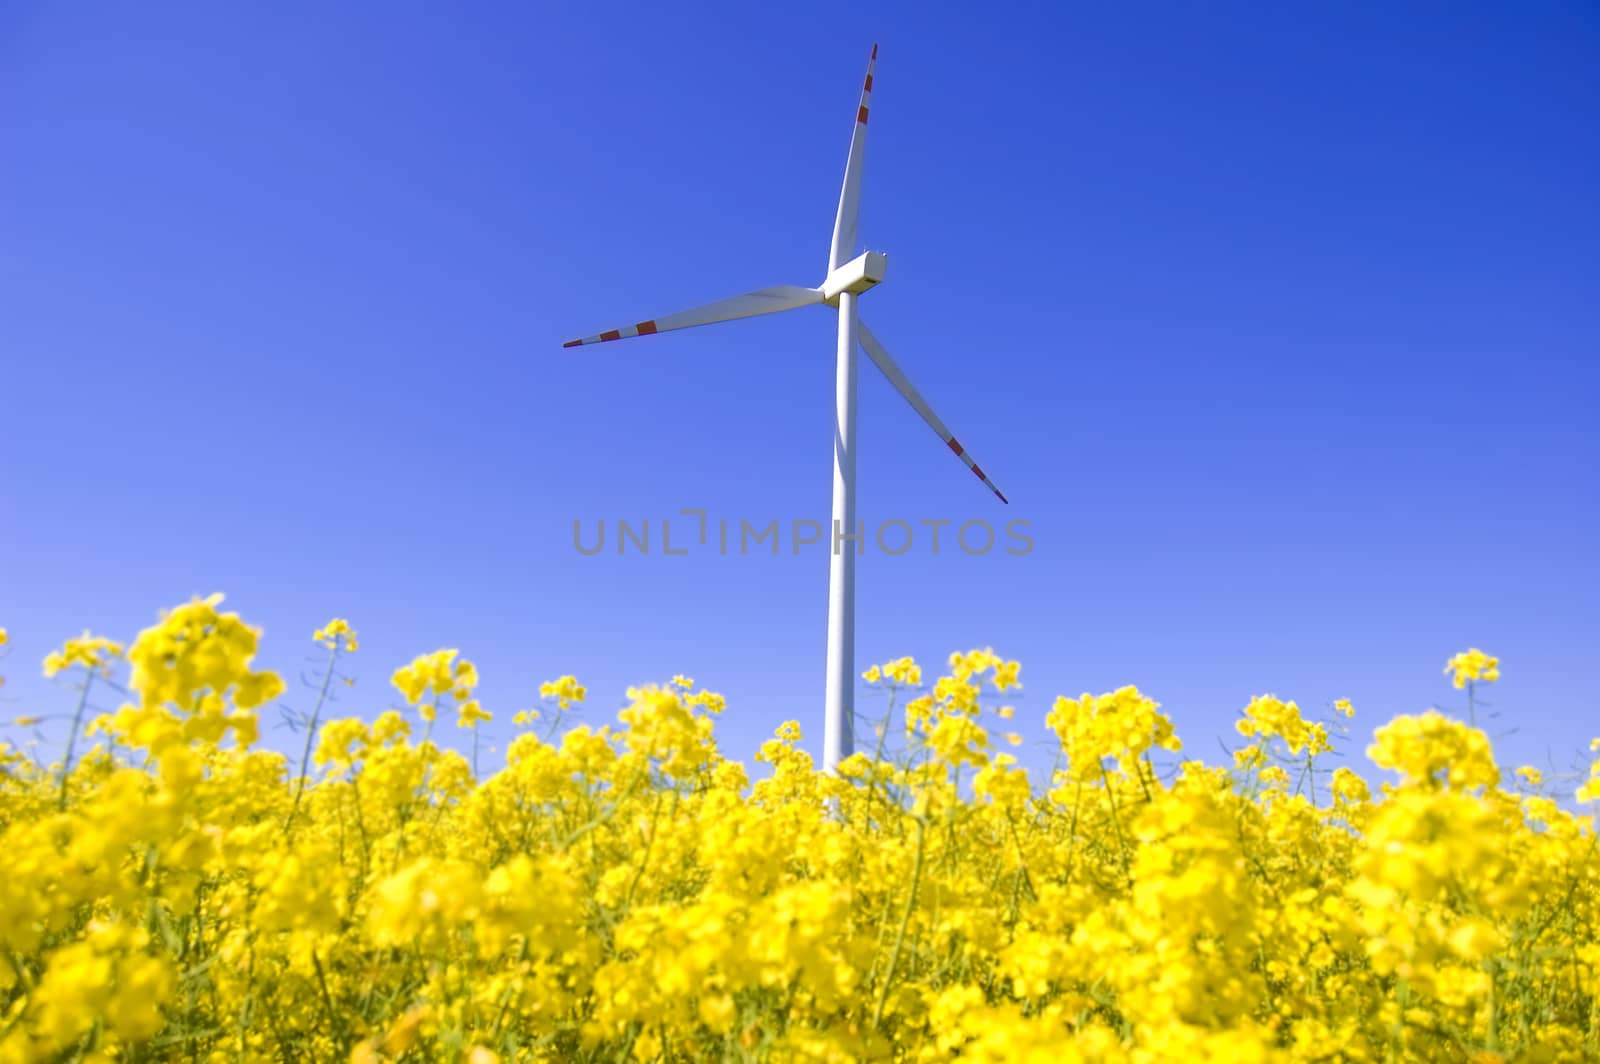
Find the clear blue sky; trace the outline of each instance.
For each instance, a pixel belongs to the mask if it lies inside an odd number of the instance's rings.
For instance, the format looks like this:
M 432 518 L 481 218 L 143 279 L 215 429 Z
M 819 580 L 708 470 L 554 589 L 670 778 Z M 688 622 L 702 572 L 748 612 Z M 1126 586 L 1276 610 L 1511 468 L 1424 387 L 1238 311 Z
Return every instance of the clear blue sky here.
M 724 745 L 740 757 L 790 716 L 819 749 L 827 558 L 577 556 L 572 521 L 654 520 L 695 505 L 736 521 L 828 516 L 834 318 L 820 309 L 569 352 L 561 340 L 761 286 L 820 281 L 865 55 L 882 44 L 866 160 L 862 240 L 892 256 L 888 281 L 863 299 L 863 315 L 1013 503 L 1003 509 L 864 364 L 858 477 L 865 519 L 1028 519 L 1037 547 L 1029 557 L 870 553 L 859 565 L 859 661 L 988 645 L 1024 662 L 1019 718 L 1035 738 L 1053 695 L 1138 683 L 1174 715 L 1190 749 L 1209 755 L 1249 696 L 1269 690 L 1309 708 L 1353 697 L 1363 740 L 1377 721 L 1454 698 L 1439 669 L 1469 644 L 1500 655 L 1505 760 L 1563 760 L 1598 731 L 1600 348 L 1600 15 L 1592 4 L 1116 5 L 1085 9 L 871 5 L 837 12 L 768 6 L 17 4 L 0 11 L 0 615 L 13 634 L 5 691 L 15 712 L 66 709 L 71 697 L 37 676 L 45 650 L 84 627 L 128 638 L 165 606 L 215 590 L 266 631 L 265 660 L 295 679 L 318 623 L 344 614 L 364 636 L 345 710 L 371 714 L 391 703 L 390 669 L 443 644 L 478 660 L 498 729 L 544 679 L 575 671 L 596 692 L 591 718 L 608 718 L 628 684 L 687 672 L 730 696 Z

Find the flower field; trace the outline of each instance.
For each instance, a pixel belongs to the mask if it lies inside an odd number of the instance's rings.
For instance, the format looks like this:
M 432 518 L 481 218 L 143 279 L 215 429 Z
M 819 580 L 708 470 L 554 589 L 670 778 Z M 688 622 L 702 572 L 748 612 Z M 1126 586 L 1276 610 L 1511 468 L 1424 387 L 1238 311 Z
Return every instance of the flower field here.
M 397 708 L 358 719 L 321 719 L 357 633 L 341 619 L 318 631 L 321 695 L 300 721 L 305 746 L 288 755 L 257 749 L 263 715 L 285 690 L 280 677 L 254 667 L 259 634 L 214 598 L 178 606 L 127 645 L 85 634 L 44 661 L 80 691 L 66 747 L 47 761 L 0 744 L 0 1061 L 146 1061 L 1039 1061 L 1571 1061 L 1600 1059 L 1600 860 L 1594 819 L 1572 811 L 1600 798 L 1600 766 L 1558 790 L 1532 769 L 1502 770 L 1483 731 L 1434 711 L 1357 732 L 1348 702 L 1316 715 L 1267 695 L 1243 709 L 1231 759 L 1216 767 L 1185 758 L 1171 719 L 1135 688 L 1055 700 L 1044 723 L 1059 752 L 1055 772 L 1033 779 L 1007 750 L 1023 740 L 1006 699 L 1020 668 L 986 650 L 957 655 L 931 684 L 909 658 L 867 670 L 884 725 L 834 776 L 817 771 L 786 723 L 748 768 L 718 754 L 714 726 L 725 700 L 685 678 L 628 691 L 628 707 L 603 726 L 569 723 L 588 692 L 571 676 L 543 684 L 541 710 L 517 714 L 518 735 L 491 765 L 472 742 L 491 713 L 476 700 L 477 669 L 453 649 L 424 655 L 394 672 Z M 1474 649 L 1452 659 L 1446 670 L 1467 693 L 1498 678 L 1498 661 Z M 1329 762 L 1348 743 L 1344 765 L 1369 758 L 1372 778 Z M 121 706 L 91 720 L 91 699 Z

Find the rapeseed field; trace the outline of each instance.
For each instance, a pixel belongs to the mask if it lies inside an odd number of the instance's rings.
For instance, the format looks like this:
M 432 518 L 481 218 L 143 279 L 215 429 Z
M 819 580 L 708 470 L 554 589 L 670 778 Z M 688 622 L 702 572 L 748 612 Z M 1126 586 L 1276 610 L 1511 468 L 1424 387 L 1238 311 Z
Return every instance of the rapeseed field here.
M 570 675 L 543 684 L 541 709 L 516 715 L 517 737 L 491 764 L 472 741 L 491 714 L 476 698 L 477 669 L 453 649 L 422 655 L 392 674 L 403 711 L 321 720 L 357 633 L 342 619 L 319 629 L 321 695 L 291 756 L 260 749 L 261 717 L 285 684 L 255 665 L 259 633 L 214 597 L 177 606 L 127 645 L 85 633 L 44 661 L 79 689 L 67 747 L 51 760 L 0 744 L 0 1063 L 43 1061 L 989 1061 L 1571 1061 L 1600 1059 L 1600 862 L 1594 818 L 1574 811 L 1600 798 L 1600 763 L 1558 790 L 1533 768 L 1503 771 L 1483 730 L 1433 710 L 1357 732 L 1347 701 L 1313 714 L 1267 695 L 1244 707 L 1230 761 L 1187 760 L 1172 721 L 1136 687 L 1055 700 L 1046 720 L 1057 768 L 1034 779 L 1008 750 L 1025 740 L 1006 701 L 1021 667 L 986 650 L 954 655 L 936 679 L 909 658 L 869 668 L 886 723 L 834 774 L 819 773 L 787 722 L 746 767 L 719 754 L 714 730 L 725 699 L 684 677 L 633 690 L 613 723 L 572 723 L 588 692 Z M 1448 678 L 1470 693 L 1499 677 L 1499 661 L 1474 649 L 1447 663 Z M 1379 788 L 1347 766 L 1365 753 Z M 108 697 L 121 707 L 90 719 L 86 706 Z M 1352 743 L 1345 767 L 1329 767 L 1339 744 Z

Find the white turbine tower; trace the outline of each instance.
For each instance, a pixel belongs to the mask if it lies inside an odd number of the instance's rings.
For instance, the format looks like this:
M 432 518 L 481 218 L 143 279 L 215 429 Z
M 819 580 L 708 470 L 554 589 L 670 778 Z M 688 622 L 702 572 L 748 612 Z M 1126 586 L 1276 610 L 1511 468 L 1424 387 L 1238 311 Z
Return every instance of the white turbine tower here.
M 853 751 L 855 551 L 844 537 L 858 533 L 855 500 L 857 343 L 891 383 L 958 458 L 1004 503 L 1007 499 L 972 459 L 858 316 L 858 296 L 884 279 L 886 255 L 871 251 L 855 256 L 865 139 L 877 46 L 873 46 L 850 144 L 832 239 L 827 275 L 819 287 L 782 286 L 766 288 L 674 314 L 643 321 L 565 343 L 568 348 L 784 311 L 816 304 L 832 305 L 838 309 L 838 328 L 831 548 L 823 766 L 829 772 Z

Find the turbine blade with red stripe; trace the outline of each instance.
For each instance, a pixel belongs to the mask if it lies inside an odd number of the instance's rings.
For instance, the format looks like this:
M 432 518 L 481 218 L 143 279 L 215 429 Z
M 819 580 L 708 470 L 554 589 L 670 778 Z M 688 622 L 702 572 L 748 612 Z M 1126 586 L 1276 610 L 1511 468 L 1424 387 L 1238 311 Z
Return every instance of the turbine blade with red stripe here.
M 839 201 L 830 254 L 829 273 L 854 257 L 857 240 L 858 221 L 865 139 L 877 48 L 874 44 L 869 62 L 850 143 L 844 180 Z
M 572 347 L 774 313 L 823 302 L 824 296 L 821 290 L 797 286 L 776 286 L 755 291 L 695 308 L 613 329 L 595 335 L 568 341 L 562 346 Z
M 858 337 L 862 347 L 872 361 L 912 407 L 967 467 L 1004 503 L 1009 503 L 1005 496 L 964 449 L 864 323 L 858 320 Z

